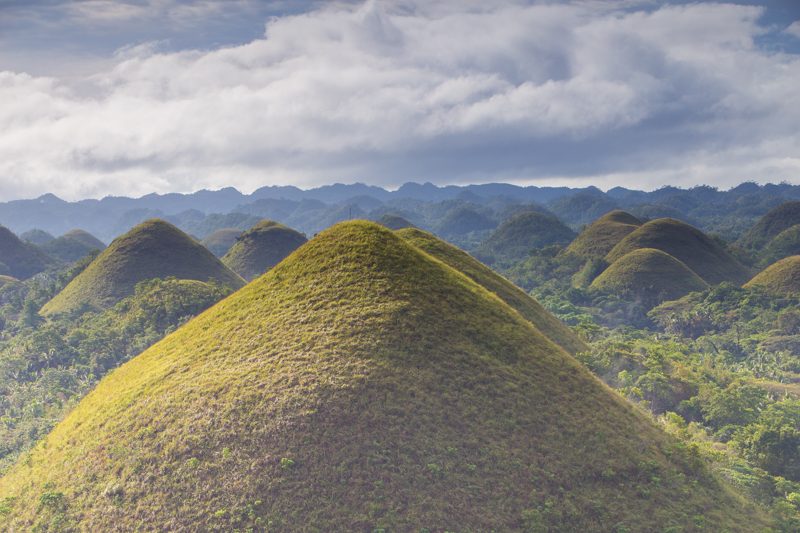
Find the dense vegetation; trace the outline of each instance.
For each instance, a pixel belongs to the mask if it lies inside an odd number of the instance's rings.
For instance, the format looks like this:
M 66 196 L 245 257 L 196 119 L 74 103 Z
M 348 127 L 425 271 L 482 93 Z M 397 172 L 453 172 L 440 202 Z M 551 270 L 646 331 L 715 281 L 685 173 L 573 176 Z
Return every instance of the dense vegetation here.
M 0 480 L 7 529 L 134 529 L 156 524 L 165 529 L 280 529 L 310 523 L 322 530 L 526 530 L 641 531 L 654 529 L 752 531 L 767 525 L 760 513 L 733 496 L 709 473 L 692 449 L 665 435 L 640 412 L 605 387 L 499 298 L 457 271 L 377 225 L 360 222 L 340 225 L 323 233 L 265 275 L 196 318 L 105 378 L 39 445 Z

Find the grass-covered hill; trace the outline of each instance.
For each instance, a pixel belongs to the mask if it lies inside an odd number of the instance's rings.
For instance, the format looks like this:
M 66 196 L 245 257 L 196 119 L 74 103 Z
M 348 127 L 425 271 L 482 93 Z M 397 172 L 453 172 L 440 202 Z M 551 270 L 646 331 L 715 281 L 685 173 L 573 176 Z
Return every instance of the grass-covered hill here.
M 556 244 L 567 244 L 575 238 L 575 233 L 554 216 L 534 211 L 528 211 L 514 215 L 499 226 L 475 252 L 478 256 L 488 261 L 516 260 L 525 258 L 535 249 Z
M 465 235 L 474 232 L 486 231 L 494 229 L 498 224 L 484 213 L 480 209 L 468 206 L 458 206 L 446 212 L 442 218 L 436 224 L 436 230 L 437 234 L 447 237 L 455 237 Z
M 624 238 L 642 225 L 642 221 L 629 213 L 619 210 L 614 210 L 601 217 L 583 230 L 578 236 L 567 248 L 567 252 L 589 259 L 602 259 Z
M 413 228 L 415 225 L 402 216 L 388 213 L 386 213 L 376 220 L 377 223 L 391 230 L 397 230 L 405 228 Z
M 556 318 L 536 301 L 515 285 L 474 258 L 467 253 L 427 232 L 414 228 L 398 230 L 398 235 L 413 245 L 445 263 L 496 295 L 534 325 L 540 332 L 569 353 L 574 354 L 588 350 L 588 346 L 568 327 Z
M 0 225 L 0 274 L 9 275 L 19 279 L 26 279 L 45 270 L 56 261 L 50 257 L 34 245 L 28 242 L 24 242 L 6 227 Z
M 759 219 L 756 224 L 739 239 L 738 244 L 747 249 L 757 252 L 783 231 L 795 225 L 800 224 L 800 201 L 790 201 L 781 204 L 767 212 L 764 216 Z
M 665 218 L 647 222 L 628 235 L 613 248 L 606 257 L 606 261 L 610 264 L 634 250 L 644 248 L 654 248 L 667 253 L 682 262 L 711 286 L 726 281 L 741 285 L 751 277 L 749 270 L 716 242 L 699 230 L 683 222 L 673 219 Z
M 173 277 L 179 279 L 192 279 L 200 281 L 212 281 L 235 289 L 244 285 L 242 278 L 223 265 L 211 252 L 174 226 L 162 220 L 152 219 L 138 225 L 122 236 L 114 240 L 93 262 L 40 310 L 41 314 L 46 315 L 77 311 L 86 308 L 102 309 L 110 306 L 133 293 L 137 283 L 149 279 Z
M 759 260 L 759 264 L 763 266 L 769 265 L 781 259 L 794 255 L 800 254 L 800 224 L 797 224 L 784 230 L 774 237 L 766 246 L 763 251 L 757 254 Z
M 41 249 L 50 256 L 64 262 L 71 263 L 76 261 L 96 251 L 100 251 L 105 248 L 105 244 L 86 231 L 77 229 L 68 232 L 63 235 L 44 244 L 40 245 Z
M 301 245 L 307 241 L 305 235 L 281 224 L 270 220 L 263 220 L 241 235 L 223 257 L 222 262 L 246 280 L 251 281 L 276 265 Z
M 259 279 L 224 300 L 106 377 L 34 450 L 0 479 L 3 527 L 8 530 L 50 529 L 98 531 L 147 529 L 375 531 L 624 531 L 684 530 L 760 531 L 763 517 L 710 476 L 703 463 L 546 338 L 505 302 L 467 277 L 374 223 L 348 222 L 325 231 Z
M 649 248 L 640 248 L 632 251 L 618 259 L 591 283 L 590 288 L 599 291 L 620 295 L 628 299 L 632 298 L 642 303 L 645 307 L 650 308 L 662 302 L 679 298 L 691 292 L 706 289 L 709 285 L 681 261 L 660 250 Z
M 20 234 L 19 237 L 22 240 L 29 243 L 37 245 L 42 245 L 47 243 L 55 239 L 55 237 L 49 233 L 43 230 L 39 229 L 31 229 Z
M 754 287 L 760 287 L 771 293 L 780 295 L 785 294 L 791 294 L 795 295 L 800 294 L 800 255 L 794 255 L 780 260 L 765 269 L 754 277 L 749 282 L 745 284 L 745 288 Z
M 216 257 L 223 257 L 230 249 L 243 232 L 237 228 L 224 228 L 215 231 L 202 240 L 201 243 L 213 253 Z

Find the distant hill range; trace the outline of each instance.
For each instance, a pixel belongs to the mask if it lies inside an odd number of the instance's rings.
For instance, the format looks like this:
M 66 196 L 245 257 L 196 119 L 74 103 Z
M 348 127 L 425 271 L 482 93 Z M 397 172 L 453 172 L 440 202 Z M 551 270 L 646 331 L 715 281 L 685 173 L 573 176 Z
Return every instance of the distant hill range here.
M 704 186 L 685 189 L 666 187 L 649 192 L 617 187 L 604 192 L 594 187 L 581 188 L 522 186 L 495 183 L 463 186 L 407 183 L 395 190 L 357 183 L 331 185 L 305 190 L 290 186 L 266 186 L 247 195 L 231 187 L 214 191 L 204 190 L 188 194 L 150 194 L 139 198 L 109 197 L 68 202 L 48 193 L 35 199 L 0 202 L 0 223 L 18 234 L 36 229 L 59 236 L 76 227 L 81 228 L 107 243 L 140 222 L 157 217 L 168 221 L 200 240 L 222 228 L 248 229 L 262 219 L 271 219 L 311 236 L 336 222 L 358 218 L 377 220 L 388 214 L 402 217 L 413 225 L 462 242 L 481 241 L 512 214 L 535 207 L 537 211 L 552 213 L 575 231 L 613 209 L 624 209 L 639 218 L 673 217 L 685 221 L 709 233 L 716 233 L 731 241 L 739 238 L 771 209 L 790 200 L 800 200 L 800 186 L 785 184 L 766 184 L 745 183 L 726 191 Z M 44 234 L 32 234 L 32 243 Z

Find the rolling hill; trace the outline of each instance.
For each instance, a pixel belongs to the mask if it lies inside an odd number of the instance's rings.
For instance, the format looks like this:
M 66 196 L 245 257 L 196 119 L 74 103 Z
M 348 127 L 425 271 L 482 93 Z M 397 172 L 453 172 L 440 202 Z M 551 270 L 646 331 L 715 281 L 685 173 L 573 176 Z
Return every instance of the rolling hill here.
M 269 220 L 263 220 L 241 235 L 223 257 L 222 262 L 245 279 L 251 281 L 276 265 L 297 248 L 307 241 L 304 235 L 279 223 Z
M 795 294 L 800 294 L 800 255 L 795 255 L 780 260 L 765 269 L 744 285 L 745 288 L 760 287 L 770 292 L 778 295 Z
M 21 240 L 5 226 L 0 226 L 0 274 L 9 275 L 19 279 L 26 279 L 45 270 L 56 262 L 33 244 Z
M 243 231 L 236 228 L 224 228 L 215 231 L 202 240 L 201 243 L 213 253 L 216 257 L 223 257 L 231 248 Z
M 465 252 L 425 231 L 413 228 L 399 230 L 395 232 L 403 239 L 468 277 L 473 281 L 496 295 L 534 325 L 540 332 L 569 353 L 574 354 L 588 350 L 588 346 L 569 328 L 519 288 Z
M 9 530 L 52 529 L 98 531 L 147 529 L 174 530 L 293 530 L 311 528 L 323 531 L 612 531 L 695 530 L 699 521 L 730 532 L 758 531 L 766 525 L 760 513 L 729 492 L 701 463 L 630 404 L 613 393 L 494 294 L 375 223 L 348 222 L 325 231 L 258 280 L 230 296 L 109 375 L 29 454 L 0 479 L 3 526 Z
M 179 279 L 217 282 L 235 289 L 244 285 L 244 281 L 220 262 L 211 252 L 174 226 L 162 220 L 152 219 L 139 224 L 124 235 L 116 239 L 57 295 L 43 306 L 40 313 L 46 315 L 76 311 L 85 308 L 104 309 L 132 294 L 137 283 L 148 279 L 173 277 Z
M 84 257 L 93 252 L 105 249 L 105 244 L 86 231 L 78 229 L 74 229 L 55 239 L 40 245 L 41 249 L 50 256 L 68 263 L 74 262 Z
M 389 229 L 393 230 L 397 230 L 405 228 L 411 228 L 416 227 L 412 223 L 405 218 L 399 215 L 389 214 L 383 214 L 380 218 L 376 220 L 377 223 Z
M 28 242 L 32 244 L 38 245 L 42 245 L 47 243 L 55 239 L 55 237 L 49 233 L 43 230 L 39 229 L 32 229 L 20 234 L 19 237 L 22 241 Z
M 751 277 L 750 272 L 721 246 L 699 230 L 683 222 L 674 219 L 664 218 L 647 222 L 628 235 L 611 250 L 606 257 L 606 261 L 610 264 L 627 254 L 637 249 L 650 248 L 661 250 L 682 262 L 711 286 L 726 281 L 741 285 Z
M 790 201 L 781 204 L 767 212 L 764 216 L 759 219 L 754 226 L 741 237 L 738 242 L 741 246 L 752 251 L 757 252 L 783 231 L 795 225 L 800 224 L 800 201 Z
M 567 248 L 567 252 L 589 259 L 604 258 L 620 241 L 643 224 L 639 219 L 630 214 L 620 210 L 614 210 L 604 215 L 583 230 L 578 236 Z
M 501 224 L 476 251 L 477 255 L 482 258 L 498 260 L 515 260 L 525 258 L 535 249 L 555 244 L 567 244 L 575 238 L 575 233 L 555 217 L 538 212 L 528 211 L 513 216 Z
M 763 266 L 769 265 L 781 259 L 794 255 L 800 254 L 800 224 L 797 224 L 784 230 L 774 237 L 758 255 L 759 259 L 759 264 Z
M 691 292 L 708 288 L 708 284 L 682 262 L 670 255 L 660 250 L 649 248 L 642 248 L 633 250 L 615 261 L 591 283 L 590 288 L 604 292 L 620 295 L 640 301 L 645 306 L 649 308 L 662 302 L 679 298 Z

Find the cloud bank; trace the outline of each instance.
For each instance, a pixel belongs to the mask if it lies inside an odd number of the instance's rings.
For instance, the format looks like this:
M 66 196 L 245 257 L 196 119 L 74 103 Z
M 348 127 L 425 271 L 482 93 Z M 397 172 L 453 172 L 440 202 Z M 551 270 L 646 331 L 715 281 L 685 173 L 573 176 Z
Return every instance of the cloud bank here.
M 321 5 L 304 13 L 269 18 L 263 36 L 240 46 L 165 52 L 161 43 L 129 43 L 94 73 L 67 77 L 42 77 L 18 71 L 0 72 L 0 193 L 5 198 L 26 197 L 49 191 L 67 198 L 191 190 L 232 185 L 247 191 L 265 184 L 315 185 L 337 181 L 362 181 L 391 187 L 412 179 L 451 183 L 498 181 L 616 185 L 644 188 L 701 183 L 726 186 L 748 179 L 800 181 L 800 107 L 797 103 L 800 56 L 762 49 L 757 40 L 767 32 L 793 33 L 795 28 L 760 25 L 761 7 L 722 4 L 667 5 L 654 9 L 650 4 L 586 2 L 560 3 L 395 0 Z M 141 17 L 143 12 L 102 6 L 85 17 Z M 213 1 L 181 7 L 215 9 Z

